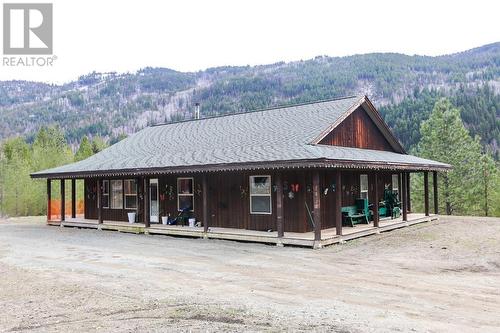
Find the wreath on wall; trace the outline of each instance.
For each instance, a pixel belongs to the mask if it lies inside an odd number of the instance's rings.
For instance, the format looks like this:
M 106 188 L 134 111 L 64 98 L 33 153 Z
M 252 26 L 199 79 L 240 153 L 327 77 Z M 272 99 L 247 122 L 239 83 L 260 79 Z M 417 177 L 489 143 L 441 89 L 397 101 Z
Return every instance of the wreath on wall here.
M 170 200 L 170 201 L 175 199 L 174 191 L 174 187 L 171 185 L 165 184 L 164 188 L 163 189 L 160 194 L 160 199 L 161 201 Z
M 87 195 L 87 199 L 92 200 L 96 200 L 97 196 L 97 187 L 96 185 L 92 186 L 91 185 L 87 185 L 86 188 Z

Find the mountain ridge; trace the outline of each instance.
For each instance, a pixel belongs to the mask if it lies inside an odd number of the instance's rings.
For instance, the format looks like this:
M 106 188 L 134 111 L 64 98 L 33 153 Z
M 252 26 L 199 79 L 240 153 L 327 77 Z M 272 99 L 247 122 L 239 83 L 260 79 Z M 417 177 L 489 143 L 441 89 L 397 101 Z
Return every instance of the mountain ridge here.
M 494 114 L 494 131 L 500 131 L 500 115 L 495 103 L 500 93 L 500 41 L 453 54 L 435 56 L 406 55 L 397 53 L 373 53 L 340 57 L 319 56 L 312 59 L 253 66 L 221 66 L 195 72 L 181 72 L 166 68 L 145 67 L 134 73 L 91 73 L 80 76 L 77 80 L 60 85 L 18 80 L 0 81 L 0 115 L 4 121 L 0 122 L 0 139 L 21 135 L 30 137 L 39 127 L 57 125 L 62 128 L 68 141 L 76 145 L 83 136 L 102 136 L 111 140 L 123 134 L 131 134 L 146 126 L 161 122 L 167 122 L 191 117 L 194 103 L 200 103 L 202 114 L 206 116 L 252 110 L 348 95 L 368 95 L 383 114 L 392 107 L 430 92 L 434 96 L 445 96 L 455 98 L 457 94 L 469 94 L 485 86 L 490 88 L 494 97 L 493 110 L 484 110 Z M 483 144 L 497 150 L 499 139 L 495 133 L 483 133 L 465 120 L 473 135 L 484 137 Z M 416 142 L 406 142 L 408 149 Z M 410 122 L 414 114 L 405 115 Z

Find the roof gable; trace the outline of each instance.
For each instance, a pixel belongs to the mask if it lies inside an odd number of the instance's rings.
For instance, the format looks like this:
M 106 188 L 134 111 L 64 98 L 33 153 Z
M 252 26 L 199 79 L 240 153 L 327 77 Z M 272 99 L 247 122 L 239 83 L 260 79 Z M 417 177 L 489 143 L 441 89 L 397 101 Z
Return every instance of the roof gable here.
M 368 98 L 364 96 L 346 112 L 337 121 L 327 128 L 317 137 L 313 140 L 312 144 L 323 144 L 348 147 L 389 151 L 400 153 L 406 153 L 404 149 Z

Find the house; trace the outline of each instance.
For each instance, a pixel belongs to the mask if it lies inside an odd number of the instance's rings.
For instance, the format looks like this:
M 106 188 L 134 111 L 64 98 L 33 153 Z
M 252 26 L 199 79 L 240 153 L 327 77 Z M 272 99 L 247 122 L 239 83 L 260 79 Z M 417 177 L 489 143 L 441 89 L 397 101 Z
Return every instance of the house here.
M 329 100 L 152 126 L 146 128 L 82 161 L 33 173 L 32 178 L 47 178 L 48 208 L 48 222 L 61 225 L 119 230 L 131 229 L 139 232 L 258 241 L 280 244 L 294 244 L 318 247 L 347 239 L 347 235 L 359 236 L 432 219 L 429 204 L 429 172 L 432 172 L 433 184 L 434 214 L 438 214 L 437 197 L 437 172 L 450 169 L 450 165 L 407 154 L 371 102 L 366 96 L 355 96 Z M 410 173 L 424 173 L 425 212 L 421 214 L 410 213 Z M 76 194 L 76 179 L 84 184 L 84 215 L 78 217 L 75 210 Z M 51 204 L 52 181 L 59 181 L 61 194 L 57 209 Z M 176 219 L 176 225 L 161 225 L 162 216 L 177 216 L 181 210 L 187 217 Z M 65 180 L 71 180 L 71 205 L 67 209 Z M 128 213 L 136 213 L 136 224 L 128 224 Z M 196 220 L 198 226 L 187 226 L 188 217 Z

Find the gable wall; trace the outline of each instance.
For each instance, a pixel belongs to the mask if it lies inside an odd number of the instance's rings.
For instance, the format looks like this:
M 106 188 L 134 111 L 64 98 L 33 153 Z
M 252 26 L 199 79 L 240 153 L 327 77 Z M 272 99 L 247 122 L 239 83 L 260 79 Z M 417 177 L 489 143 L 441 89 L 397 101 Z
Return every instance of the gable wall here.
M 388 151 L 394 152 L 395 151 L 363 108 L 359 107 L 322 140 L 321 139 L 320 144 L 341 146 Z

